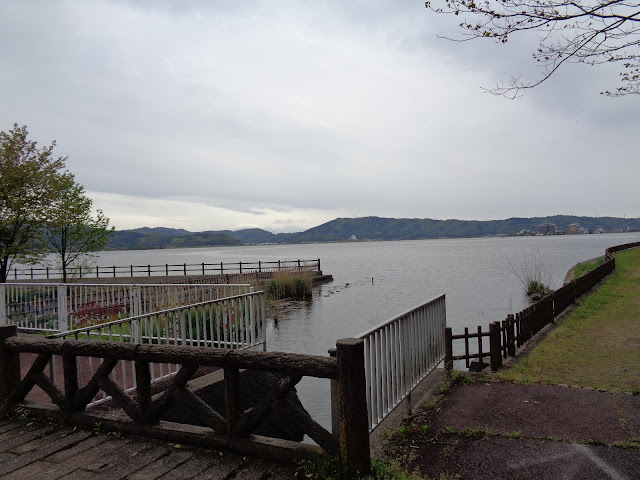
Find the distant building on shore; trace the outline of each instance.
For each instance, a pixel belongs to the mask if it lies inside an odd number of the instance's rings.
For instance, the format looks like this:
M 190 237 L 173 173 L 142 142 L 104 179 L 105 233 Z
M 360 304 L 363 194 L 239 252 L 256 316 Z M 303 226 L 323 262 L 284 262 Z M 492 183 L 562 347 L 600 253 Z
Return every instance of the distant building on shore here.
M 557 226 L 554 224 L 549 222 L 545 222 L 537 226 L 538 230 L 538 233 L 544 235 L 555 235 L 557 231 Z
M 576 222 L 570 224 L 567 228 L 566 234 L 578 234 L 583 233 L 584 229 L 580 226 L 580 224 Z

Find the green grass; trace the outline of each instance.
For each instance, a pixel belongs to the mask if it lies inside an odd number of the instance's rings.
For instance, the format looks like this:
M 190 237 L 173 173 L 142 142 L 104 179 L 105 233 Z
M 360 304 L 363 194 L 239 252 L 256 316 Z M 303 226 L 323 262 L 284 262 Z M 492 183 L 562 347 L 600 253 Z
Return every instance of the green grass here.
M 339 460 L 336 456 L 327 456 L 314 460 L 304 460 L 298 463 L 298 467 L 297 478 L 316 480 L 339 480 L 343 478 Z M 373 459 L 372 464 L 372 474 L 364 477 L 357 477 L 361 480 L 421 480 L 421 477 L 410 473 L 406 468 L 402 468 L 397 461 Z
M 582 276 L 592 271 L 596 268 L 604 263 L 604 258 L 603 257 L 594 260 L 581 263 L 576 266 L 574 272 L 574 279 L 580 278 Z
M 500 378 L 525 384 L 539 383 L 576 385 L 606 390 L 637 391 L 640 387 L 640 249 L 633 249 L 616 254 L 616 270 L 598 290 L 581 299 L 578 306 L 547 338 L 534 348 L 530 355 L 510 369 L 498 374 Z

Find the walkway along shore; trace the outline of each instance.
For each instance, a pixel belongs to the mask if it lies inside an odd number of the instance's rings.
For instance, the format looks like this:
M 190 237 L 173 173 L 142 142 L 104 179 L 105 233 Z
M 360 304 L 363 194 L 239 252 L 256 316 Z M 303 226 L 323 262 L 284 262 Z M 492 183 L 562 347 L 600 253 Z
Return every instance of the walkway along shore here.
M 413 478 L 468 479 L 636 479 L 640 477 L 640 305 L 640 247 L 616 254 L 616 271 L 580 301 L 573 311 L 532 339 L 533 348 L 523 348 L 514 366 L 500 371 L 470 374 L 454 371 L 417 414 L 406 418 L 400 426 L 386 431 L 387 442 L 380 448 L 387 460 L 401 465 Z M 547 371 L 550 364 L 557 364 L 555 371 Z

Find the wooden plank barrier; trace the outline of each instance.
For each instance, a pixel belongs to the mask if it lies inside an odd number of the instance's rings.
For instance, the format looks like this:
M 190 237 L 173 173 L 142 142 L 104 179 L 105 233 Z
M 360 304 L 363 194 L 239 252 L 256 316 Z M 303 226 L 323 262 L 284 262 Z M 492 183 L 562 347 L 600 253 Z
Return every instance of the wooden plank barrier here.
M 445 332 L 445 368 L 449 369 L 453 368 L 455 360 L 465 360 L 465 364 L 468 369 L 472 359 L 477 359 L 481 369 L 484 365 L 483 358 L 489 356 L 491 370 L 496 371 L 502 366 L 503 358 L 514 357 L 518 349 L 522 346 L 547 325 L 554 322 L 557 317 L 580 297 L 588 292 L 607 276 L 615 270 L 615 258 L 613 253 L 632 248 L 640 247 L 640 241 L 608 248 L 605 252 L 604 263 L 585 275 L 548 294 L 538 301 L 514 315 L 509 315 L 501 322 L 494 322 L 489 325 L 489 331 L 482 331 L 482 327 L 478 326 L 476 332 L 470 333 L 466 326 L 463 334 L 454 334 L 449 327 Z M 464 340 L 464 354 L 454 355 L 453 341 Z M 484 352 L 482 339 L 489 336 L 489 352 Z M 477 339 L 477 349 L 475 353 L 470 349 L 470 339 Z
M 245 453 L 288 461 L 328 452 L 339 454 L 344 467 L 351 478 L 367 475 L 371 468 L 364 366 L 364 343 L 362 339 L 342 339 L 337 341 L 335 358 L 290 353 L 246 351 L 163 345 L 145 345 L 104 341 L 65 340 L 16 336 L 16 326 L 1 326 L 0 331 L 0 403 L 8 403 L 10 410 L 20 406 L 35 414 L 53 411 L 39 404 L 22 402 L 36 384 L 49 396 L 59 416 L 73 423 L 92 426 L 96 423 L 95 417 L 87 406 L 100 389 L 111 396 L 116 406 L 122 409 L 128 418 L 118 421 L 104 420 L 104 427 L 145 435 L 218 448 L 227 448 Z M 339 432 L 330 432 L 313 420 L 303 407 L 290 401 L 285 397 L 304 376 L 332 379 L 337 383 Z M 225 412 L 217 412 L 185 387 L 200 366 L 218 367 L 224 372 Z M 275 373 L 280 378 L 273 389 L 265 393 L 256 405 L 244 411 L 239 410 L 239 369 L 251 369 Z M 251 433 L 273 410 L 285 415 L 302 431 L 318 444 L 320 448 L 283 440 L 265 439 Z M 209 429 L 209 433 L 195 432 L 190 434 L 187 426 L 161 421 L 163 414 L 176 399 L 181 399 Z M 119 361 L 134 361 L 137 391 L 136 398 L 130 396 L 109 377 Z M 178 373 L 164 385 L 160 395 L 151 396 L 151 381 L 150 366 L 154 363 L 172 363 L 180 365 Z M 78 385 L 78 361 L 80 357 L 100 358 L 101 365 L 85 385 Z M 55 355 L 62 355 L 64 389 L 60 389 L 43 371 Z M 37 354 L 36 360 L 22 379 L 20 372 L 20 353 Z

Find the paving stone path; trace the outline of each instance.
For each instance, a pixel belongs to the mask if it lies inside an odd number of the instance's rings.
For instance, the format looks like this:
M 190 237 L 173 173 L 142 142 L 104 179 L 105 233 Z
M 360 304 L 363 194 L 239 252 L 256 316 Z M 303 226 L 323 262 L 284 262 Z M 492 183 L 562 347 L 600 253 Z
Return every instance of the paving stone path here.
M 121 479 L 138 480 L 170 479 L 227 480 L 235 479 L 252 480 L 278 480 L 295 478 L 295 467 L 233 454 L 128 435 L 119 439 L 116 435 L 76 429 L 72 427 L 14 418 L 0 420 L 0 478 L 8 480 L 16 479 L 113 480 Z

